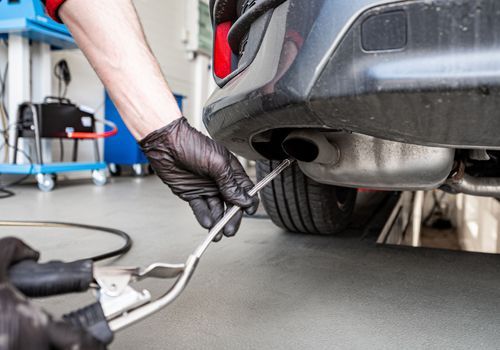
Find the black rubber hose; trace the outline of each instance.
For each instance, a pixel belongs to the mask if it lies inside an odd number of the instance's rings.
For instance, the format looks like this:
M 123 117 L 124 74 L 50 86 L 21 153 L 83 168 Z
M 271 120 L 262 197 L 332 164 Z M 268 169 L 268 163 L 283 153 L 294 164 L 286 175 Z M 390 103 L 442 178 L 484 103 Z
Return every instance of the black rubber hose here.
M 116 229 L 99 226 L 81 224 L 49 221 L 0 221 L 0 227 L 42 227 L 65 228 L 76 228 L 88 230 L 106 232 L 117 236 L 123 238 L 124 244 L 120 248 L 101 254 L 96 255 L 87 259 L 91 260 L 95 262 L 124 255 L 131 249 L 133 243 L 131 237 L 123 231 Z
M 232 26 L 228 34 L 228 42 L 234 54 L 238 54 L 239 50 L 239 46 L 241 42 L 245 36 L 249 31 L 252 24 L 254 22 L 260 17 L 268 11 L 277 7 L 282 4 L 286 0 L 264 0 L 251 7 L 244 13 L 240 16 Z

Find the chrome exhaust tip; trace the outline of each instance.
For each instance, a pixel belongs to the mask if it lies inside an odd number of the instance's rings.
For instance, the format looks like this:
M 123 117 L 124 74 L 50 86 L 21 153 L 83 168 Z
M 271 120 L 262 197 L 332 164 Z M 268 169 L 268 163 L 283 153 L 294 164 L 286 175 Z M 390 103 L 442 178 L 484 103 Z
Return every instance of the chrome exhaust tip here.
M 287 155 L 301 162 L 312 163 L 312 162 L 331 165 L 337 163 L 340 158 L 340 153 L 337 147 L 328 141 L 328 140 L 321 132 L 310 130 L 300 130 L 291 132 L 282 143 L 282 149 Z

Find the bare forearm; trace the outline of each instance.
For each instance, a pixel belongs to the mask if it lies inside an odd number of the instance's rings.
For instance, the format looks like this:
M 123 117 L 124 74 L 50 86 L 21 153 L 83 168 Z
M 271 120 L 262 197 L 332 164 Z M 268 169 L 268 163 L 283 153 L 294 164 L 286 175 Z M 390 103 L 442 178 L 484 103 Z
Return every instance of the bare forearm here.
M 129 129 L 137 139 L 141 139 L 150 133 L 164 126 L 181 116 L 177 103 L 164 78 L 158 63 L 151 51 L 144 36 L 143 30 L 131 0 L 67 0 L 59 12 L 60 17 L 68 27 L 80 48 L 86 56 L 102 81 Z

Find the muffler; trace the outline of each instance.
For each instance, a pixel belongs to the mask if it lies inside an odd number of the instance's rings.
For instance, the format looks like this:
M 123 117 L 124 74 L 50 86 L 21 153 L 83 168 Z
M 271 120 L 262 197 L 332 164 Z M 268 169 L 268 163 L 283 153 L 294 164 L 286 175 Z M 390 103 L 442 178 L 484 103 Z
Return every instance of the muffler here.
M 328 165 L 334 165 L 340 160 L 340 154 L 339 150 L 336 146 L 329 142 L 327 138 L 320 131 L 306 130 L 292 131 L 282 143 L 282 147 L 285 153 L 291 157 L 299 161 L 309 163 L 313 162 L 316 163 Z
M 391 141 L 355 133 L 310 129 L 291 131 L 281 144 L 285 153 L 299 161 L 299 167 L 305 175 L 319 183 L 348 187 L 369 188 L 384 190 L 425 190 L 437 188 L 444 184 L 453 167 L 455 150 L 447 148 L 424 146 Z

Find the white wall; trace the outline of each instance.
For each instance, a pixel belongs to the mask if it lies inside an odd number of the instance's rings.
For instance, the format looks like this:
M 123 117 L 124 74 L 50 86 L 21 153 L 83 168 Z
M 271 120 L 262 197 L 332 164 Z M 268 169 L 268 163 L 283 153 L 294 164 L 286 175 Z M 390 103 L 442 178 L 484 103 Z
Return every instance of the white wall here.
M 145 32 L 152 49 L 160 64 L 170 86 L 173 91 L 186 97 L 184 101 L 184 115 L 195 125 L 201 125 L 199 121 L 201 117 L 200 105 L 208 98 L 210 82 L 209 67 L 210 61 L 204 57 L 193 59 L 187 51 L 184 41 L 187 35 L 194 35 L 185 33 L 192 27 L 188 24 L 197 18 L 197 13 L 191 10 L 190 2 L 197 3 L 197 0 L 135 0 L 134 2 L 144 27 Z M 196 103 L 197 89 L 203 100 Z M 198 68 L 200 64 L 205 68 L 201 70 Z M 196 81 L 201 85 L 196 87 Z
M 208 96 L 210 83 L 209 65 L 210 61 L 207 57 L 194 59 L 187 52 L 183 41 L 188 20 L 192 20 L 192 16 L 198 16 L 192 11 L 188 11 L 187 1 L 197 1 L 195 0 L 134 0 L 149 42 L 174 93 L 185 96 L 184 105 L 184 113 L 193 125 L 201 126 L 201 106 Z M 72 82 L 68 90 L 68 97 L 76 103 L 99 109 L 97 115 L 102 118 L 103 112 L 103 102 L 104 88 L 81 52 L 77 50 L 70 51 L 57 51 L 52 54 L 52 64 L 56 63 L 59 59 L 63 58 L 67 60 L 72 73 Z M 80 153 L 80 160 L 93 160 L 93 148 L 87 141 L 87 145 L 82 145 Z M 0 69 L 5 65 L 4 49 L 0 46 Z M 59 158 L 58 144 L 53 145 L 55 159 Z M 53 79 L 53 94 L 57 94 L 57 80 Z M 65 153 L 69 160 L 70 150 L 69 143 Z

